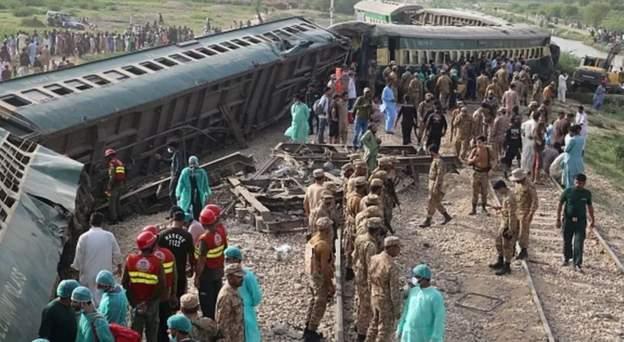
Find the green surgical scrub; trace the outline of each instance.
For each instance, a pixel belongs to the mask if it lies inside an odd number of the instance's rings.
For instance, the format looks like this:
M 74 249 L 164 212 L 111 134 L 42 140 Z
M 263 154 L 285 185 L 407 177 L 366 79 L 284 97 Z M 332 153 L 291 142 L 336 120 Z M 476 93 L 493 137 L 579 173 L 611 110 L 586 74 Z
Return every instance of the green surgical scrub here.
M 96 311 L 88 314 L 83 313 L 79 316 L 78 331 L 75 342 L 96 342 L 94 334 L 95 332 L 97 335 L 97 342 L 116 342 L 109 328 L 109 324 L 103 316 L 98 312 Z
M 401 342 L 442 342 L 444 338 L 446 313 L 443 296 L 436 288 L 430 287 L 423 289 L 416 287 L 409 291 L 398 326 L 397 333 Z
M 126 291 L 118 284 L 112 291 L 103 293 L 98 309 L 98 310 L 106 319 L 110 323 L 115 323 L 123 326 L 127 326 L 128 301 L 126 295 Z

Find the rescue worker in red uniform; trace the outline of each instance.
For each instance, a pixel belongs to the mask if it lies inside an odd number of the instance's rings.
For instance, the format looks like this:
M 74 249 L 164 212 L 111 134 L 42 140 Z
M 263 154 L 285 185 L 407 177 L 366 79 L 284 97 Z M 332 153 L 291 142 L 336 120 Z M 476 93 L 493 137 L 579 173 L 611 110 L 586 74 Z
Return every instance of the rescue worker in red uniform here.
M 167 319 L 173 314 L 175 309 L 177 309 L 177 283 L 178 273 L 175 261 L 175 256 L 169 249 L 156 245 L 154 249 L 154 255 L 160 259 L 164 268 L 166 288 L 166 292 L 161 301 L 159 307 L 159 321 L 158 342 L 169 342 L 169 338 L 167 332 Z M 150 232 L 158 237 L 160 232 L 157 226 L 153 225 L 149 225 L 143 228 L 143 232 Z
M 115 224 L 121 220 L 120 209 L 121 211 L 120 203 L 120 199 L 126 180 L 126 173 L 124 164 L 117 158 L 117 154 L 115 150 L 111 148 L 105 150 L 105 156 L 108 172 L 108 181 L 106 191 L 108 198 L 109 217 L 111 224 Z
M 166 292 L 165 269 L 162 262 L 154 253 L 157 240 L 157 236 L 150 232 L 143 232 L 136 238 L 137 248 L 141 251 L 138 253 L 132 253 L 127 256 L 121 283 L 126 290 L 126 295 L 131 307 L 131 328 L 135 331 L 142 335 L 145 331 L 146 342 L 157 342 L 159 322 L 159 305 Z
M 204 316 L 213 319 L 215 318 L 215 313 L 217 297 L 222 285 L 222 279 L 224 275 L 224 251 L 227 246 L 227 236 L 224 226 L 218 223 L 218 217 L 215 212 L 208 208 L 204 208 L 200 214 L 199 220 L 206 231 L 200 238 L 196 246 L 196 273 L 194 283 L 198 290 L 201 309 Z

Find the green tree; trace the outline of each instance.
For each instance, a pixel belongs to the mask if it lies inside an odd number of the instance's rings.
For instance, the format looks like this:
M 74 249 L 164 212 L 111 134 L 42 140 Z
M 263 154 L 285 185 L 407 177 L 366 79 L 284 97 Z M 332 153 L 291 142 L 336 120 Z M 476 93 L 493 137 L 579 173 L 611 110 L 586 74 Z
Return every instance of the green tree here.
M 577 6 L 573 5 L 565 5 L 567 6 L 563 7 L 562 13 L 564 17 L 569 18 L 577 17 L 579 14 L 579 10 Z
M 602 23 L 602 25 L 606 28 L 610 30 L 617 31 L 624 31 L 624 11 L 610 11 L 609 13 Z
M 609 6 L 603 3 L 592 3 L 586 7 L 583 12 L 583 20 L 586 24 L 591 25 L 595 27 L 599 26 L 606 17 L 610 10 Z

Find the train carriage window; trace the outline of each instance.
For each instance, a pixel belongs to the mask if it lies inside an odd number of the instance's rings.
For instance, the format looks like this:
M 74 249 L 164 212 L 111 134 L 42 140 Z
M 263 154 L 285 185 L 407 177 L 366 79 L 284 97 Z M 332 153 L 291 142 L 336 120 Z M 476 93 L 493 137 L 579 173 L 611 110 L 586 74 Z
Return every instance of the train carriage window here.
M 243 39 L 245 39 L 245 40 L 250 42 L 254 44 L 258 44 L 262 41 L 254 37 L 250 36 L 244 36 Z
M 212 56 L 217 54 L 217 52 L 211 50 L 203 47 L 199 48 L 196 49 L 196 50 L 208 56 Z
M 130 66 L 125 66 L 121 68 L 126 71 L 127 71 L 132 74 L 138 76 L 148 73 L 146 71 L 139 68 L 135 66 L 129 65 Z
M 205 58 L 206 56 L 203 55 L 192 50 L 188 50 L 183 52 L 181 52 L 185 55 L 197 60 Z
M 295 34 L 299 33 L 299 32 L 296 28 L 292 27 L 285 27 L 281 29 L 284 30 L 290 33 Z
M 20 107 L 28 105 L 33 103 L 23 98 L 13 94 L 8 94 L 10 95 L 5 95 L 0 97 L 0 101 L 2 101 L 12 106 L 16 107 Z
M 159 71 L 164 69 L 163 67 L 154 63 L 150 61 L 145 61 L 147 62 L 138 63 L 142 66 L 150 70 L 155 71 Z
M 279 42 L 280 40 L 280 38 L 274 34 L 270 32 L 268 32 L 263 34 L 264 36 L 275 42 Z
M 410 51 L 408 50 L 403 50 L 402 57 L 402 63 L 407 65 L 412 64 L 410 58 Z
M 224 46 L 232 50 L 234 50 L 240 48 L 240 47 L 228 41 L 226 41 L 219 43 L 219 44 Z
M 295 25 L 293 26 L 302 32 L 304 32 L 308 31 L 308 29 L 302 26 L 298 25 Z
M 182 55 L 178 54 L 173 54 L 168 56 L 170 57 L 170 58 L 178 62 L 183 63 L 187 63 L 191 61 L 192 60 Z
M 278 29 L 273 31 L 278 36 L 283 39 L 289 39 L 293 36 L 292 35 L 284 31 Z
M 29 89 L 31 90 L 22 91 L 23 96 L 24 95 L 28 98 L 34 101 L 39 102 L 44 102 L 46 101 L 54 98 L 53 96 L 42 91 L 37 89 Z
M 156 62 L 168 67 L 172 67 L 178 65 L 177 63 L 167 58 L 163 57 L 155 59 L 155 63 Z
M 313 30 L 317 28 L 316 27 L 310 24 L 306 23 L 301 23 L 300 25 L 304 27 L 306 27 Z
M 271 42 L 272 40 L 263 35 L 256 35 L 256 37 L 266 42 Z
M 80 80 L 76 79 L 72 79 L 72 80 L 65 81 L 64 83 L 69 86 L 82 91 L 87 90 L 93 88 L 92 86 Z
M 109 81 L 97 75 L 91 74 L 93 75 L 89 75 L 82 77 L 86 80 L 97 85 L 98 85 L 102 86 L 110 83 Z
M 67 95 L 73 93 L 73 91 L 68 88 L 62 86 L 58 84 L 50 84 L 52 85 L 48 85 L 44 86 L 44 88 L 49 90 L 58 95 L 62 96 Z
M 232 42 L 244 47 L 249 46 L 250 46 L 250 44 L 242 40 L 238 39 L 233 39 Z
M 112 78 L 119 81 L 124 80 L 130 78 L 129 76 L 122 73 L 118 71 L 114 70 L 110 70 L 103 73 L 103 74 Z
M 228 50 L 222 46 L 215 44 L 211 45 L 210 44 L 209 48 L 218 52 L 223 53 L 227 52 Z

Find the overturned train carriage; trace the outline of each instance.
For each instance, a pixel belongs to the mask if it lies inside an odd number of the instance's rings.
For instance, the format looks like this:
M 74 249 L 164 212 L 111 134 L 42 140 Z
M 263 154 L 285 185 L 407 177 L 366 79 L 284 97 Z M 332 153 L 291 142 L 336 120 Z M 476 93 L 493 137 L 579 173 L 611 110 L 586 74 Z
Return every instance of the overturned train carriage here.
M 115 147 L 127 165 L 130 178 L 139 179 L 143 176 L 153 174 L 165 165 L 153 157 L 170 141 L 177 141 L 189 153 L 203 154 L 234 140 L 242 144 L 247 136 L 274 123 L 288 113 L 288 105 L 295 94 L 307 86 L 310 79 L 327 73 L 331 68 L 344 62 L 349 49 L 348 40 L 297 16 L 237 30 L 207 36 L 175 45 L 150 49 L 53 72 L 30 76 L 0 83 L 0 126 L 19 136 L 32 139 L 56 151 L 86 164 L 91 174 L 100 169 L 104 148 Z
M 87 211 L 92 202 L 89 196 L 80 185 L 86 182 L 87 178 L 83 170 L 83 164 L 56 153 L 44 147 L 10 134 L 0 128 L 0 261 L 0 332 L 0 341 L 31 341 L 37 334 L 41 309 L 49 300 L 53 288 L 57 280 L 57 267 L 62 267 L 62 254 L 67 241 L 75 241 L 85 224 L 86 217 L 73 214 L 77 211 Z

